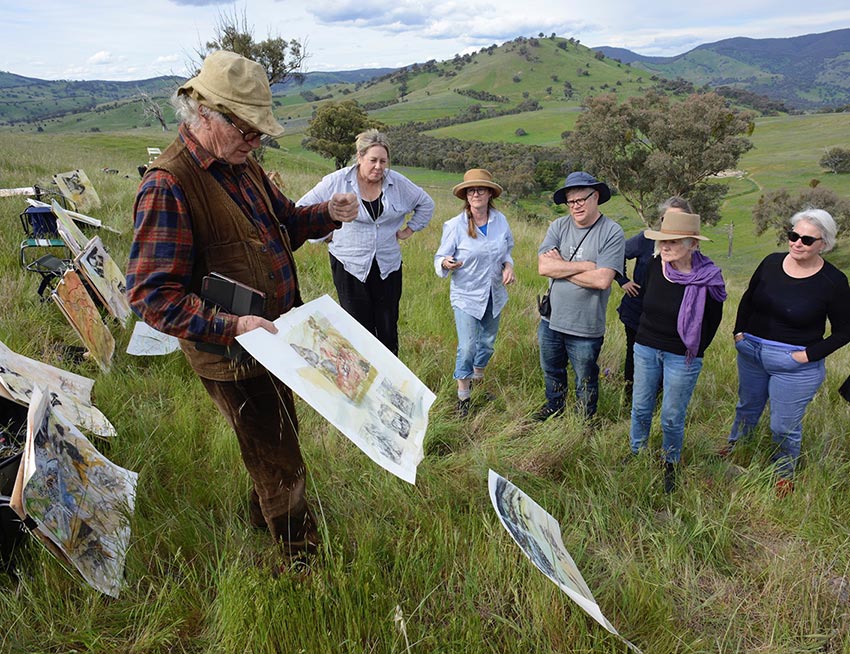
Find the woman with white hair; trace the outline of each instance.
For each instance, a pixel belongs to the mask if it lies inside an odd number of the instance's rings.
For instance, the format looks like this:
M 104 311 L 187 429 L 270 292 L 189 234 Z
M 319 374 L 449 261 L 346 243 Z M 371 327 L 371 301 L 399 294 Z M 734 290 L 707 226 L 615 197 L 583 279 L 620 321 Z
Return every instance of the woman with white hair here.
M 789 252 L 769 254 L 756 269 L 740 302 L 734 329 L 739 377 L 738 404 L 728 443 L 719 453 L 725 458 L 740 438 L 749 435 L 755 428 L 768 400 L 770 404 L 770 426 L 776 448 L 773 458 L 777 468 L 776 494 L 782 498 L 793 490 L 792 478 L 801 449 L 803 415 L 825 377 L 824 358 L 850 341 L 850 289 L 846 275 L 821 257 L 834 247 L 837 228 L 834 219 L 824 210 L 812 208 L 793 215 L 788 233 Z M 831 326 L 831 335 L 824 338 L 827 318 Z
M 660 230 L 646 230 L 646 238 L 655 241 L 655 255 L 647 270 L 642 312 L 634 346 L 634 380 L 630 437 L 631 455 L 636 455 L 647 446 L 659 389 L 663 388 L 661 419 L 664 468 L 664 492 L 669 493 L 675 489 L 676 467 L 681 457 L 687 408 L 702 368 L 704 352 L 714 338 L 722 317 L 722 304 L 726 298 L 725 286 L 720 269 L 707 257 L 699 251 L 699 242 L 710 239 L 700 234 L 700 215 L 669 209 L 663 216 Z

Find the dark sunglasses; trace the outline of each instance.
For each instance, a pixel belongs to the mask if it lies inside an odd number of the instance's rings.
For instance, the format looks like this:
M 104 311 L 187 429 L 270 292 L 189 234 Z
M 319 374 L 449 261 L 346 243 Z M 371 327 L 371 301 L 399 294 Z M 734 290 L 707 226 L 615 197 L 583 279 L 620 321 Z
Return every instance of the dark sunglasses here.
M 811 246 L 817 241 L 822 240 L 822 237 L 815 237 L 807 235 L 801 235 L 790 229 L 787 233 L 788 241 L 795 242 L 799 240 L 806 246 Z

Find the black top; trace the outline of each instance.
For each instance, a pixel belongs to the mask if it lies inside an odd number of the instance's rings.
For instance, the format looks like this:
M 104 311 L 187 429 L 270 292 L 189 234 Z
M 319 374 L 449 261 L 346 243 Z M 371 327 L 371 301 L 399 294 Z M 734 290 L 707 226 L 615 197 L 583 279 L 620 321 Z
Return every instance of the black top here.
M 374 222 L 382 215 L 384 208 L 382 200 L 383 194 L 382 192 L 375 200 L 370 200 L 362 199 L 361 201 L 370 216 Z
M 643 308 L 636 337 L 636 342 L 646 346 L 683 356 L 688 352 L 677 331 L 678 316 L 686 286 L 669 281 L 663 275 L 660 257 L 654 257 L 649 264 L 644 287 Z M 696 357 L 703 357 L 705 351 L 713 339 L 721 322 L 723 303 L 711 298 L 710 293 L 706 292 L 705 306 L 699 348 Z
M 821 360 L 850 341 L 850 287 L 846 276 L 833 265 L 825 261 L 821 270 L 810 277 L 799 279 L 789 276 L 781 267 L 787 254 L 782 252 L 769 255 L 762 261 L 754 273 L 740 303 L 733 333 L 746 332 L 758 337 L 793 345 L 805 346 L 809 361 Z M 827 317 L 831 327 L 831 335 L 824 339 Z

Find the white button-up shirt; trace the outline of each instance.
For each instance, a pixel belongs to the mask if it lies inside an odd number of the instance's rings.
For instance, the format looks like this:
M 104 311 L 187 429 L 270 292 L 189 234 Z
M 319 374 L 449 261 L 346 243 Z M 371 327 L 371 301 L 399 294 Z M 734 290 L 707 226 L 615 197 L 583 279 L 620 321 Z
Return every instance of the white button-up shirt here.
M 403 227 L 405 216 L 413 212 L 406 226 L 415 232 L 425 228 L 431 220 L 435 203 L 425 191 L 402 175 L 390 169 L 385 171 L 382 192 L 383 213 L 374 221 L 362 203 L 357 177 L 357 164 L 328 174 L 296 203 L 306 205 L 327 201 L 336 193 L 354 193 L 358 196 L 359 210 L 357 218 L 333 232 L 333 238 L 329 246 L 330 253 L 343 264 L 346 271 L 364 283 L 372 266 L 373 260 L 377 260 L 382 280 L 402 266 L 401 250 L 395 234 Z
M 447 277 L 451 271 L 442 268 L 442 260 L 446 257 L 453 257 L 464 264 L 451 272 L 450 297 L 451 306 L 468 314 L 479 320 L 483 318 L 489 300 L 492 294 L 494 316 L 498 316 L 508 301 L 508 293 L 502 281 L 503 266 L 508 263 L 513 266 L 512 251 L 514 240 L 505 216 L 495 209 L 490 209 L 486 235 L 476 226 L 476 239 L 468 235 L 468 218 L 465 211 L 444 223 L 441 242 L 434 259 L 436 273 L 441 277 Z

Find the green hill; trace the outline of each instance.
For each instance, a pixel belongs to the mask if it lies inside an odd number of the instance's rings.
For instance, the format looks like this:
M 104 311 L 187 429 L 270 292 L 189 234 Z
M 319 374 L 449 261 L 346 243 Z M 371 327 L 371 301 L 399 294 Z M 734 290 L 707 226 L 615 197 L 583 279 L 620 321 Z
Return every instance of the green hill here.
M 669 58 L 647 57 L 619 48 L 598 48 L 601 52 L 655 74 L 670 78 L 682 78 L 695 84 L 712 86 L 731 85 L 784 102 L 790 107 L 803 110 L 850 105 L 850 28 L 823 33 L 778 39 L 755 39 L 739 37 L 702 45 L 684 54 Z

